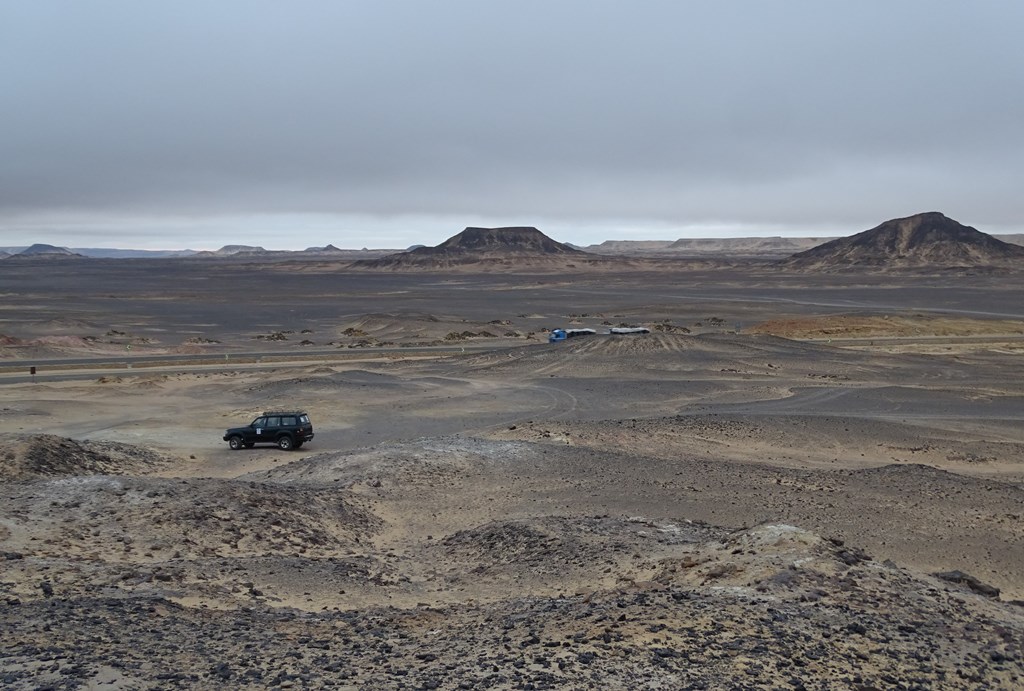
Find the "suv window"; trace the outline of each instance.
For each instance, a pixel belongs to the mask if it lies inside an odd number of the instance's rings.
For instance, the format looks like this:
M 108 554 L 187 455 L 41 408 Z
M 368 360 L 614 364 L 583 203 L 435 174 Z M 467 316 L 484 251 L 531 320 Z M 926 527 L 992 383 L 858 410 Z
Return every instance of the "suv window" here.
M 261 417 L 254 420 L 251 424 L 252 427 L 266 427 L 266 418 Z
M 308 424 L 310 421 L 308 415 L 304 414 L 299 417 L 299 423 L 302 424 Z
M 281 417 L 281 425 L 287 427 L 296 425 L 296 419 L 293 415 L 288 417 Z
M 281 418 L 276 416 L 266 418 L 267 421 L 265 425 L 269 428 L 273 428 L 281 426 Z

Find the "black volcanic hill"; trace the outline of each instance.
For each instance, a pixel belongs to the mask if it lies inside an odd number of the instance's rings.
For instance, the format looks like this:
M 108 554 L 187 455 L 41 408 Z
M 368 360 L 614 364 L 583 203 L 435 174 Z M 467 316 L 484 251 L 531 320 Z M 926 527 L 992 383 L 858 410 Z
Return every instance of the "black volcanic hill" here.
M 796 254 L 783 261 L 779 265 L 789 268 L 826 271 L 858 268 L 879 269 L 940 269 L 994 267 L 1007 268 L 1013 266 L 1024 268 L 1020 263 L 1024 258 L 1024 247 L 1003 242 L 987 234 L 953 220 L 938 212 L 929 212 L 887 221 L 874 228 L 849 237 L 840 238 Z
M 35 243 L 13 256 L 28 257 L 79 257 L 83 256 L 68 249 L 47 244 Z
M 468 227 L 461 232 L 434 248 L 426 247 L 412 251 L 427 254 L 451 252 L 501 253 L 579 254 L 580 251 L 553 240 L 534 227 L 513 227 L 491 228 Z
M 389 269 L 443 268 L 457 266 L 537 266 L 558 264 L 564 266 L 566 261 L 585 260 L 592 255 L 553 240 L 534 227 L 512 227 L 490 228 L 468 227 L 461 232 L 435 247 L 422 247 L 376 259 L 355 262 L 352 268 Z

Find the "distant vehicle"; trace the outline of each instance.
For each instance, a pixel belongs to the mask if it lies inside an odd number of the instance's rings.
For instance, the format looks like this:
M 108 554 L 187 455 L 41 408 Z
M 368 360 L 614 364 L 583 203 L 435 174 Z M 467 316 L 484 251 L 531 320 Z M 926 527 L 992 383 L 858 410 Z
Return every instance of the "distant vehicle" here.
M 646 334 L 650 333 L 650 329 L 643 327 L 616 327 L 610 329 L 609 333 L 615 335 L 627 335 Z
M 549 343 L 553 343 L 566 340 L 566 339 L 580 336 L 593 335 L 597 333 L 596 330 L 587 328 L 583 328 L 579 329 L 553 329 L 549 336 Z
M 223 437 L 231 449 L 251 448 L 257 444 L 275 444 L 282 450 L 298 449 L 306 442 L 314 438 L 313 426 L 307 413 L 303 411 L 269 411 L 254 419 L 248 426 L 227 429 Z

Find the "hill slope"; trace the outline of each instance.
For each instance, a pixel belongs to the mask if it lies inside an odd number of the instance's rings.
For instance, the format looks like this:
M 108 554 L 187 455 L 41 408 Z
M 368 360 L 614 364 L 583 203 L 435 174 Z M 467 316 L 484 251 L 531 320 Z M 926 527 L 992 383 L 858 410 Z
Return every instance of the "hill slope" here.
M 972 227 L 966 226 L 937 212 L 929 212 L 887 221 L 874 228 L 849 237 L 840 238 L 794 255 L 781 263 L 784 267 L 815 270 L 831 270 L 847 268 L 922 268 L 1007 267 L 1024 259 L 1024 247 L 1008 244 Z

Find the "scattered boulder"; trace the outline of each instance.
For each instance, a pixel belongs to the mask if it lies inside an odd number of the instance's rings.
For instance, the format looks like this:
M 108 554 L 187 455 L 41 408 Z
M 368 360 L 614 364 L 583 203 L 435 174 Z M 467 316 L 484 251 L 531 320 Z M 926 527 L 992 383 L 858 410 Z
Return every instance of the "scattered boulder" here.
M 942 580 L 964 586 L 972 591 L 989 598 L 998 598 L 1000 594 L 1000 589 L 982 582 L 977 578 L 958 570 L 935 573 L 934 576 Z

